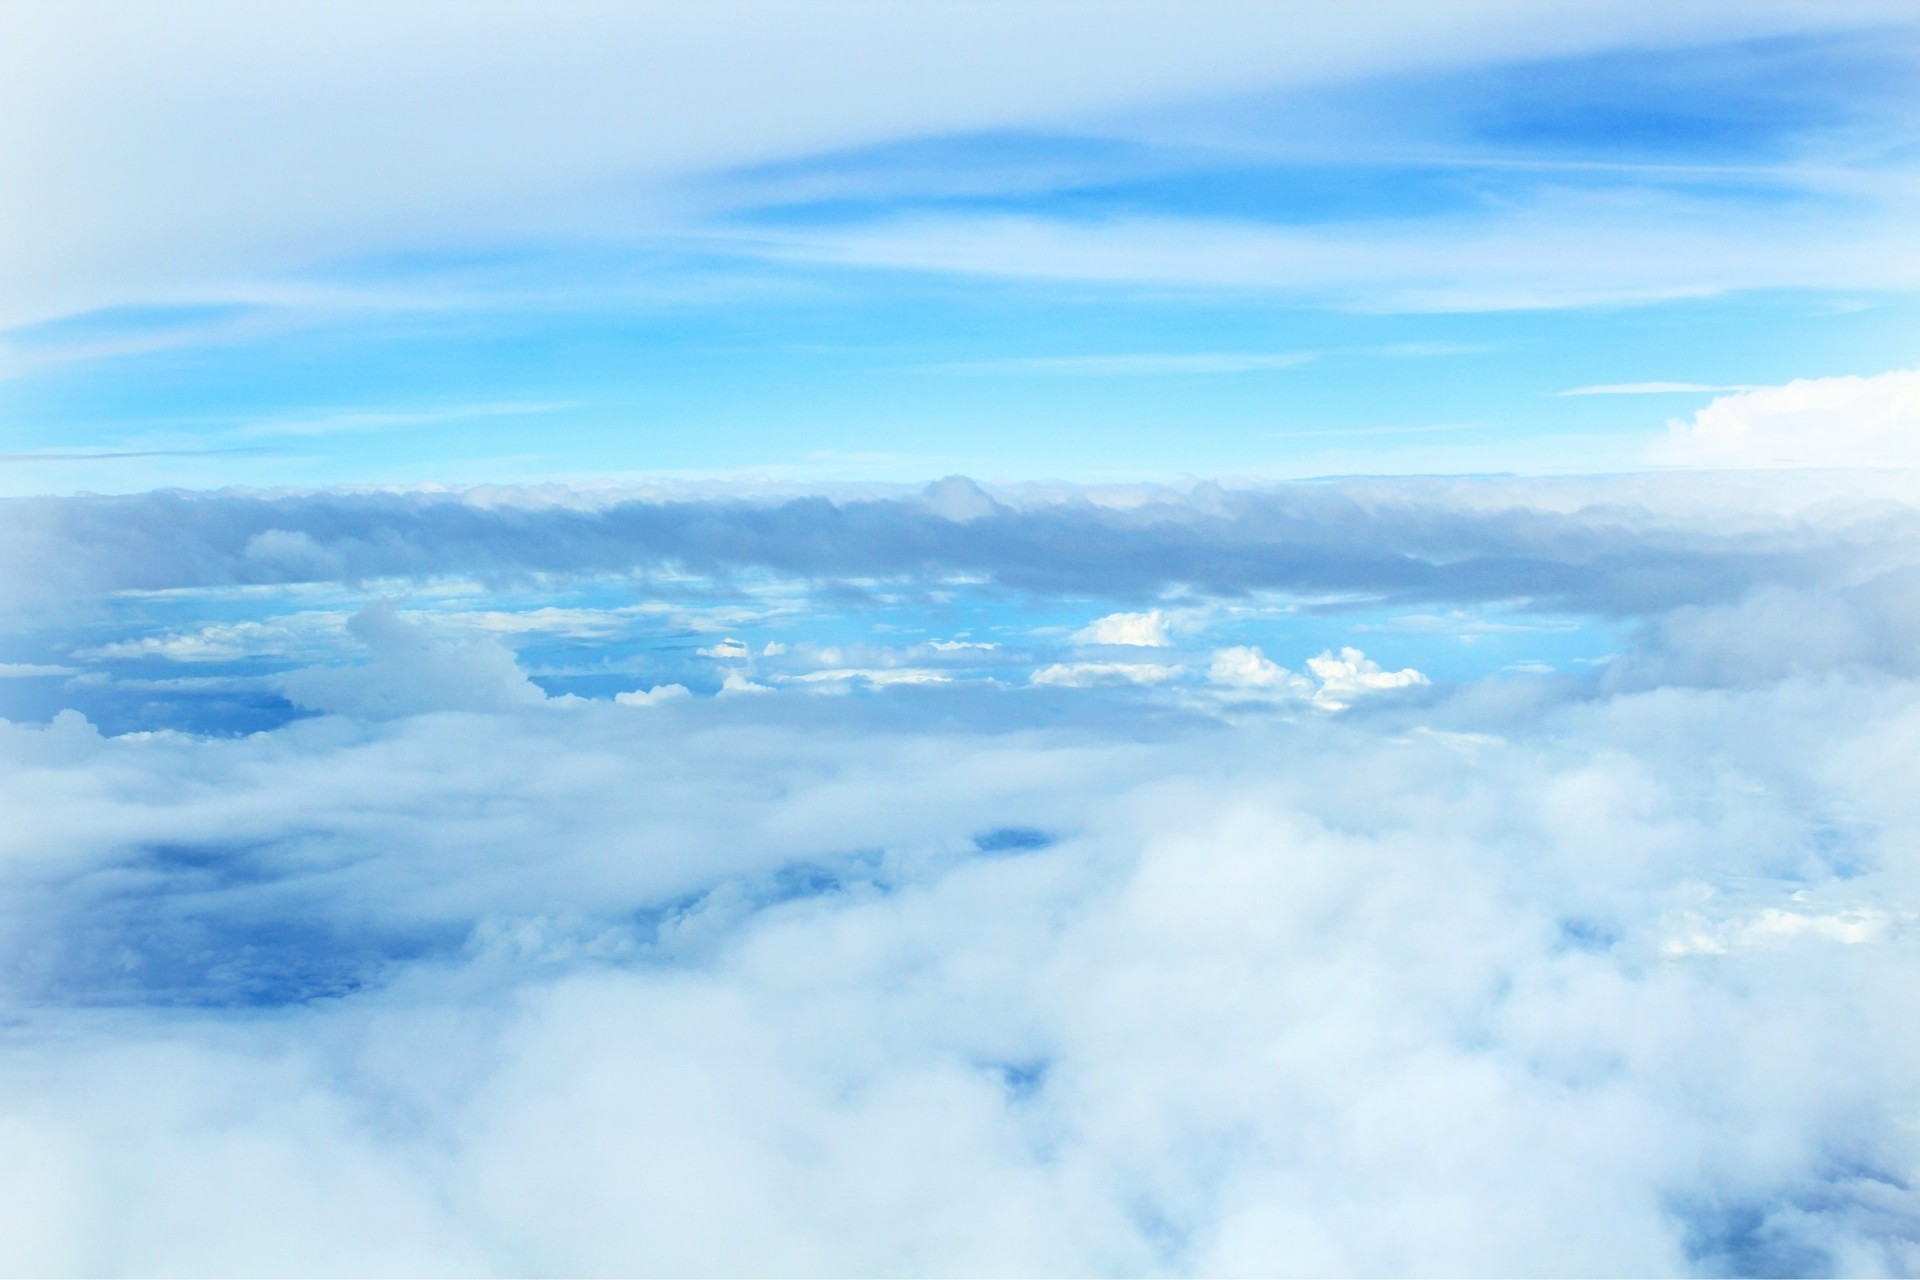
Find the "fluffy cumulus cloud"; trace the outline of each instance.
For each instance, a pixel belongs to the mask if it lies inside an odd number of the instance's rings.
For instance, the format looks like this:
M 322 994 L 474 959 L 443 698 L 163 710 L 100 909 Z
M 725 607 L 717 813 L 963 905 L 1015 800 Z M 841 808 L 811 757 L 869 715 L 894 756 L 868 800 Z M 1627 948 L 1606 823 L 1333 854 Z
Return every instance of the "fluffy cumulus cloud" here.
M 1105 615 L 1074 634 L 1074 640 L 1082 644 L 1145 647 L 1164 647 L 1170 644 L 1167 616 L 1160 609 L 1143 612 L 1124 612 Z
M 841 632 L 871 608 L 873 639 L 768 641 L 731 612 L 662 639 L 705 683 L 667 680 L 614 660 L 604 616 L 559 603 L 527 624 L 444 612 L 424 569 L 411 599 L 301 596 L 299 644 L 178 609 L 254 595 L 76 594 L 39 606 L 77 654 L 105 650 L 123 610 L 168 608 L 176 632 L 272 646 L 267 673 L 132 651 L 111 661 L 270 690 L 293 705 L 258 732 L 107 731 L 72 709 L 0 725 L 0 1269 L 31 1273 L 494 1273 L 1909 1274 L 1920 1268 L 1920 1032 L 1906 1011 L 1919 976 L 1920 676 L 1909 641 L 1920 595 L 1908 508 L 1820 488 L 1662 497 L 1657 478 L 1640 488 L 1374 488 L 1344 530 L 1366 546 L 1343 595 L 1203 597 L 1208 580 L 1257 575 L 1295 497 L 1201 494 L 1127 507 L 1000 494 L 943 522 L 974 540 L 920 553 L 927 642 L 899 641 L 904 609 L 828 582 Z M 1412 527 L 1481 556 L 1486 580 L 1589 584 L 1516 606 L 1520 619 L 1578 598 L 1620 638 L 1608 661 L 1440 679 L 1431 661 L 1383 660 L 1396 633 L 1353 600 L 1406 594 L 1377 550 Z M 951 562 L 1016 564 L 1040 528 L 1060 546 L 1167 546 L 1165 598 L 1069 588 L 1051 650 L 1025 630 L 957 621 Z M 607 666 L 600 696 L 552 695 L 526 674 L 539 635 Z M 1177 615 L 1165 646 L 1090 652 L 1079 627 Z M 1436 548 L 1422 590 L 1452 611 L 1485 589 Z M 1230 640 L 1307 616 L 1346 626 L 1352 644 Z M 248 542 L 249 500 L 200 499 L 227 524 L 193 573 Z M 342 522 L 314 543 L 348 556 L 404 545 Z M 874 510 L 814 501 L 809 518 L 915 520 L 912 496 Z M 445 567 L 487 545 L 483 517 L 464 544 L 419 536 Z M 1713 572 L 1728 580 L 1684 604 L 1673 586 Z M 736 535 L 780 504 L 725 507 Z M 98 566 L 102 551 L 70 536 L 43 543 Z M 267 518 L 302 518 L 342 499 L 309 498 Z M 21 675 L 81 694 L 95 676 Z M 420 509 L 370 503 L 372 525 Z M 144 565 L 137 520 L 119 553 Z
M 1688 420 L 1674 422 L 1656 455 L 1663 461 L 1700 465 L 1798 467 L 1920 467 L 1920 370 L 1903 370 L 1868 377 L 1850 376 L 1794 380 L 1782 386 L 1744 390 L 1718 397 Z
M 1910 683 L 1793 681 L 1739 694 L 1663 689 L 1547 710 L 1486 693 L 1422 717 L 1193 725 L 1152 742 L 1061 728 L 955 733 L 812 716 L 818 702 L 681 700 L 309 720 L 252 739 L 102 738 L 77 718 L 6 731 L 8 835 L 6 1104 L 12 1177 L 5 1263 L 15 1270 L 643 1271 L 1772 1272 L 1912 1270 L 1920 1153 L 1911 1019 L 1915 807 L 1904 766 L 1920 733 L 1920 694 Z
M 1370 694 L 1431 684 L 1427 675 L 1411 667 L 1389 672 L 1354 646 L 1343 646 L 1337 654 L 1329 650 L 1306 661 L 1307 674 L 1297 673 L 1268 659 L 1257 646 L 1234 646 L 1214 652 L 1207 674 L 1212 683 L 1239 694 L 1308 702 L 1325 711 L 1340 711 Z
M 510 648 L 489 637 L 450 637 L 400 617 L 392 601 L 375 601 L 347 623 L 348 631 L 366 646 L 370 660 L 356 666 L 304 668 L 282 678 L 281 687 L 297 706 L 377 720 L 434 710 L 489 710 L 544 701 L 546 696 L 519 667 Z

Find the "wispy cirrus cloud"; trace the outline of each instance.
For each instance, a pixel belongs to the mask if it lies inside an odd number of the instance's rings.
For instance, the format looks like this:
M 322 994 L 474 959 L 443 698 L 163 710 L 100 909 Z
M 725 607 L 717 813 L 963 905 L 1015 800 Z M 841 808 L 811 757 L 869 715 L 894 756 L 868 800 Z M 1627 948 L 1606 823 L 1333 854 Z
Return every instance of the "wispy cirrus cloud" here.
M 1707 394 L 1749 391 L 1758 389 L 1750 385 L 1729 385 L 1671 381 L 1638 382 L 1602 384 L 1575 387 L 1555 394 L 1564 397 L 1631 395 Z
M 1316 352 L 1259 353 L 1255 352 L 1190 352 L 1186 353 L 1134 353 L 1103 355 L 1016 357 L 928 366 L 933 371 L 955 373 L 1052 375 L 1086 377 L 1140 377 L 1233 374 L 1277 371 L 1294 368 L 1319 358 Z

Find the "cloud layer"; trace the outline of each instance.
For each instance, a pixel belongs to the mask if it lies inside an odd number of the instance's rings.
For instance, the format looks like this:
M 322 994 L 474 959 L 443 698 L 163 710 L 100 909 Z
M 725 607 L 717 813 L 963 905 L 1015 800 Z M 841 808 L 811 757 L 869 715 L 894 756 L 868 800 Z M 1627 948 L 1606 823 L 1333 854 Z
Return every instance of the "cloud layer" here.
M 321 493 L 275 496 L 230 492 L 0 500 L 7 594 L 21 602 L 123 590 L 465 577 L 504 582 L 540 575 L 627 574 L 667 568 L 704 575 L 762 570 L 814 580 L 930 579 L 984 576 L 1013 589 L 1139 599 L 1180 585 L 1210 592 L 1364 593 L 1403 600 L 1532 600 L 1546 606 L 1623 615 L 1736 595 L 1763 583 L 1798 585 L 1856 574 L 1904 553 L 1920 530 L 1911 506 L 1880 501 L 1874 488 L 1792 481 L 1773 486 L 1635 477 L 1611 481 L 1360 481 L 1232 491 L 1207 483 L 1186 492 L 1054 489 L 1000 502 L 962 478 L 916 496 L 624 500 L 615 492 Z
M 1336 483 L 1252 492 L 939 487 L 923 493 L 705 499 L 578 493 L 162 495 L 12 503 L 6 515 L 37 548 L 35 627 L 75 627 L 71 666 L 22 662 L 15 681 L 77 694 L 115 680 L 161 707 L 215 688 L 272 690 L 295 705 L 254 732 L 192 733 L 190 717 L 112 736 L 72 709 L 0 732 L 0 1138 L 0 1269 L 34 1273 L 486 1273 L 1911 1274 L 1920 1264 L 1915 898 L 1920 819 L 1909 774 L 1920 736 L 1913 508 L 1872 479 L 1768 476 Z M 1366 651 L 1431 630 L 1439 657 L 1570 608 L 1612 620 L 1622 646 L 1601 663 L 1499 667 L 1448 680 Z M 608 667 L 601 694 L 554 693 L 526 672 L 540 642 L 604 662 L 635 618 L 679 635 L 681 667 Z M 569 601 L 566 583 L 644 571 L 680 595 L 597 608 Z M 965 591 L 1054 600 L 1048 622 L 970 623 Z M 1283 649 L 1271 628 L 1306 608 L 1352 642 Z M 1435 599 L 1383 632 L 1356 600 Z M 233 656 L 272 651 L 264 675 Z
M 1563 704 L 1489 686 L 1413 716 L 1191 723 L 1144 737 L 1094 719 L 990 732 L 924 729 L 935 701 L 902 718 L 790 698 L 551 704 L 382 719 L 327 717 L 244 739 L 101 738 L 76 717 L 0 733 L 11 825 L 4 838 L 8 1041 L 0 1113 L 18 1182 L 0 1247 L 11 1270 L 726 1272 L 1905 1273 L 1916 1264 L 1914 1031 L 1903 1011 L 1912 982 L 1915 686 L 1879 678 L 1787 680 L 1732 693 L 1662 689 Z
M 1888 4 L 1711 6 L 1627 14 L 1612 6 L 1569 1 L 1538 11 L 1472 3 L 1395 5 L 1389 22 L 1210 3 L 1184 5 L 1176 22 L 1158 5 L 1068 2 L 1014 6 L 926 3 L 906 14 L 884 5 L 824 2 L 802 12 L 729 5 L 674 8 L 573 2 L 535 19 L 513 6 L 373 6 L 115 5 L 113 22 L 83 21 L 56 4 L 10 7 L 0 48 L 0 179 L 15 193 L 0 225 L 0 278 L 9 306 L 0 326 L 120 305 L 235 299 L 285 303 L 301 292 L 285 276 L 316 261 L 349 262 L 415 248 L 632 233 L 684 225 L 686 193 L 658 190 L 662 180 L 923 134 L 1027 127 L 1232 89 L 1276 88 L 1487 60 L 1847 27 L 1905 16 Z M 404 287 L 360 295 L 404 304 Z

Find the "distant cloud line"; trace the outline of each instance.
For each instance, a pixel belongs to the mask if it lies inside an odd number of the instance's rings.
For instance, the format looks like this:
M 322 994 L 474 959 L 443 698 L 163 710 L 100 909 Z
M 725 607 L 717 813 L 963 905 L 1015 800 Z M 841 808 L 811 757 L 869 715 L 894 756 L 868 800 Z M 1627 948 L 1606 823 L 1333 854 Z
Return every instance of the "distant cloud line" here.
M 668 569 L 716 575 L 755 570 L 820 581 L 983 576 L 1015 590 L 1145 599 L 1176 587 L 1227 595 L 1256 590 L 1347 593 L 1397 600 L 1521 600 L 1546 608 L 1619 616 L 1735 597 L 1759 584 L 1802 585 L 1832 580 L 1876 556 L 1905 557 L 1920 543 L 1920 512 L 1864 504 L 1822 508 L 1818 517 L 1691 514 L 1645 476 L 1591 482 L 1582 501 L 1567 510 L 1565 493 L 1528 481 L 1342 482 L 1232 492 L 1210 484 L 1126 506 L 1100 504 L 1088 491 L 1065 489 L 1043 501 L 1011 506 L 959 477 L 912 496 L 838 501 L 807 495 L 777 499 L 625 500 L 590 506 L 483 504 L 455 494 L 325 492 L 274 496 L 229 492 L 28 498 L 0 502 L 0 544 L 17 550 L 0 565 L 0 584 L 16 602 L 116 591 L 464 576 L 498 582 L 551 574 L 628 574 Z

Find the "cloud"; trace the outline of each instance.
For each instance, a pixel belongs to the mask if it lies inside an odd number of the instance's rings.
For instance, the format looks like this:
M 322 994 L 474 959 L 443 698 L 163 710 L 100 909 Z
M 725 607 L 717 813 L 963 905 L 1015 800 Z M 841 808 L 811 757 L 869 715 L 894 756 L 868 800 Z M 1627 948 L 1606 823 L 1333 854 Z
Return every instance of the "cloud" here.
M 1259 648 L 1251 646 L 1236 646 L 1216 651 L 1213 655 L 1207 676 L 1213 683 L 1238 690 L 1253 690 L 1289 698 L 1310 698 L 1315 690 L 1310 680 L 1266 658 Z
M 1839 673 L 1881 672 L 1905 678 L 1920 676 L 1920 654 L 1911 641 L 1920 622 L 1920 573 L 1912 563 L 1851 584 L 1811 588 L 1765 587 L 1732 602 L 1681 606 L 1644 622 L 1640 642 L 1610 665 L 1604 678 L 1615 688 L 1673 684 L 1715 687 L 1746 687 L 1794 677 L 1819 678 Z
M 1646 382 L 1587 385 L 1555 393 L 1563 397 L 1622 395 L 1649 395 L 1739 392 L 1755 390 L 1751 385 L 1722 385 L 1666 381 Z
M 510 649 L 490 638 L 448 634 L 430 623 L 404 620 L 391 601 L 372 602 L 348 620 L 347 631 L 368 649 L 368 661 L 356 666 L 310 667 L 279 678 L 280 689 L 297 705 L 318 711 L 381 719 L 439 711 L 487 711 L 542 702 L 546 696 L 519 668 Z
M 742 695 L 765 694 L 773 692 L 772 687 L 752 680 L 738 669 L 725 672 L 718 694 L 723 697 Z
M 156 495 L 11 504 L 10 574 L 84 589 L 24 613 L 37 652 L 148 652 L 139 635 L 309 664 L 265 679 L 307 710 L 254 730 L 105 732 L 75 711 L 0 727 L 0 1136 L 0 1269 L 47 1272 L 362 1272 L 1901 1273 L 1915 1270 L 1916 1103 L 1914 742 L 1920 741 L 1920 536 L 1896 478 L 1682 473 L 1636 477 L 1338 482 L 1258 490 L 945 486 L 955 517 L 915 493 L 638 500 L 620 491 Z M 1495 599 L 1534 636 L 1560 636 L 1569 602 L 1615 622 L 1608 661 L 1475 679 L 1446 670 L 1462 599 Z M 1427 592 L 1455 603 L 1363 632 L 1382 660 L 1299 628 L 1364 628 L 1353 602 Z M 1072 626 L 1102 609 L 1115 634 L 1167 636 L 1131 661 L 1078 662 Z M 519 660 L 549 642 L 600 683 L 593 697 L 543 694 Z M 343 600 L 386 590 L 374 567 L 427 584 L 408 610 L 384 598 L 348 616 Z M 665 629 L 677 668 L 625 647 L 640 624 Z M 1047 636 L 992 611 L 1013 597 L 1062 624 Z M 243 606 L 287 598 L 281 629 L 243 630 Z M 89 599 L 130 580 L 177 586 Z
M 1117 215 L 1093 221 L 1038 214 L 912 215 L 839 227 L 760 230 L 728 240 L 735 252 L 787 262 L 1017 280 L 1280 293 L 1364 311 L 1419 312 L 1526 310 L 1690 299 L 1754 289 L 1912 290 L 1920 276 L 1907 268 L 1920 247 L 1893 191 L 1883 202 L 1815 219 L 1768 208 L 1745 211 L 1663 193 L 1601 194 L 1572 191 L 1490 211 L 1326 226 L 1273 225 L 1251 218 Z
M 1260 353 L 1217 352 L 1213 353 L 1140 353 L 1062 357 L 1031 357 L 947 364 L 934 367 L 944 372 L 1028 374 L 1100 377 L 1207 375 L 1273 371 L 1293 368 L 1316 360 L 1318 352 Z
M 277 495 L 183 492 L 0 500 L 0 585 L 16 609 L 117 591 L 317 582 L 531 581 L 544 576 L 770 573 L 819 583 L 983 579 L 1023 591 L 1146 600 L 1177 588 L 1224 596 L 1253 591 L 1349 594 L 1413 602 L 1526 600 L 1538 607 L 1620 615 L 1737 597 L 1757 586 L 1833 579 L 1920 542 L 1920 515 L 1893 490 L 1805 480 L 1686 482 L 1638 476 L 1594 479 L 1349 481 L 1231 490 L 1218 486 L 1104 491 L 1061 486 L 997 500 L 978 492 L 957 519 L 916 497 L 632 499 L 616 491 L 330 492 Z
M 1174 679 L 1182 674 L 1182 668 L 1164 664 L 1113 662 L 1071 662 L 1048 664 L 1033 672 L 1029 681 L 1036 686 L 1084 687 L 1112 683 L 1143 685 L 1161 684 Z
M 1284 701 L 1304 701 L 1326 711 L 1343 711 L 1357 699 L 1375 693 L 1429 684 L 1428 676 L 1411 668 L 1388 672 L 1357 648 L 1344 646 L 1337 655 L 1330 650 L 1306 661 L 1306 676 L 1268 660 L 1257 646 L 1237 646 L 1214 651 L 1207 678 L 1214 684 L 1242 694 L 1255 694 Z
M 950 674 L 923 668 L 905 667 L 885 667 L 881 668 L 837 668 L 812 671 L 778 678 L 784 683 L 792 685 L 822 687 L 842 690 L 855 683 L 879 689 L 895 686 L 925 685 L 946 683 L 953 678 Z
M 1915 1029 L 1901 1014 L 1913 984 L 1911 743 L 1920 721 L 1912 680 L 1841 676 L 1528 700 L 1497 684 L 1379 716 L 1118 722 L 1061 708 L 990 732 L 912 716 L 805 698 L 680 699 L 654 708 L 510 701 L 486 712 L 392 716 L 385 702 L 247 737 L 103 736 L 72 715 L 44 728 L 0 724 L 0 858 L 0 989 L 10 1030 L 0 1055 L 0 1130 L 32 1169 L 3 1201 L 0 1258 L 10 1270 L 756 1272 L 1892 1272 L 1911 1270 Z M 395 645 L 376 611 L 367 643 Z
M 0 679 L 75 675 L 80 673 L 77 668 L 55 664 L 0 662 Z
M 1905 370 L 1864 377 L 1854 376 L 1794 380 L 1782 386 L 1747 390 L 1717 398 L 1686 421 L 1675 420 L 1655 453 L 1656 461 L 1679 465 L 1749 467 L 1920 467 L 1920 370 Z
M 338 613 L 309 611 L 264 622 L 245 620 L 228 623 L 211 623 L 191 631 L 116 641 L 78 651 L 76 657 L 115 660 L 157 658 L 180 663 L 221 663 L 260 657 L 313 658 L 349 623 Z
M 1343 709 L 1355 698 L 1371 693 L 1428 684 L 1429 680 L 1423 673 L 1410 668 L 1388 672 L 1356 648 L 1343 647 L 1337 656 L 1330 652 L 1307 660 L 1308 669 L 1321 686 L 1314 694 L 1315 703 L 1329 709 Z
M 1275 89 L 1418 67 L 1468 65 L 1502 58 L 1859 25 L 1890 13 L 1880 5 L 1748 6 L 1624 13 L 1616 6 L 1576 2 L 1545 12 L 1466 3 L 1398 6 L 1386 25 L 1341 13 L 1264 15 L 1235 4 L 1186 4 L 1176 23 L 1156 4 L 916 5 L 911 14 L 863 4 L 828 4 L 786 13 L 726 4 L 677 9 L 584 3 L 538 20 L 505 6 L 478 18 L 439 4 L 352 14 L 311 2 L 263 9 L 220 3 L 89 24 L 57 6 L 8 11 L 1 67 L 11 199 L 0 227 L 0 325 L 132 303 L 260 295 L 317 259 L 360 262 L 414 250 L 610 235 L 684 226 L 687 194 L 660 186 L 691 175 L 906 137 L 1077 120 L 1224 89 Z M 672 131 L 650 127 L 668 114 L 684 122 Z
M 614 700 L 617 705 L 638 706 L 654 706 L 691 697 L 691 693 L 685 686 L 677 684 L 665 684 L 642 690 L 623 691 L 616 694 Z
M 1161 609 L 1135 613 L 1116 613 L 1103 616 L 1073 634 L 1073 641 L 1080 644 L 1149 647 L 1165 647 L 1171 643 L 1167 628 L 1168 618 Z

